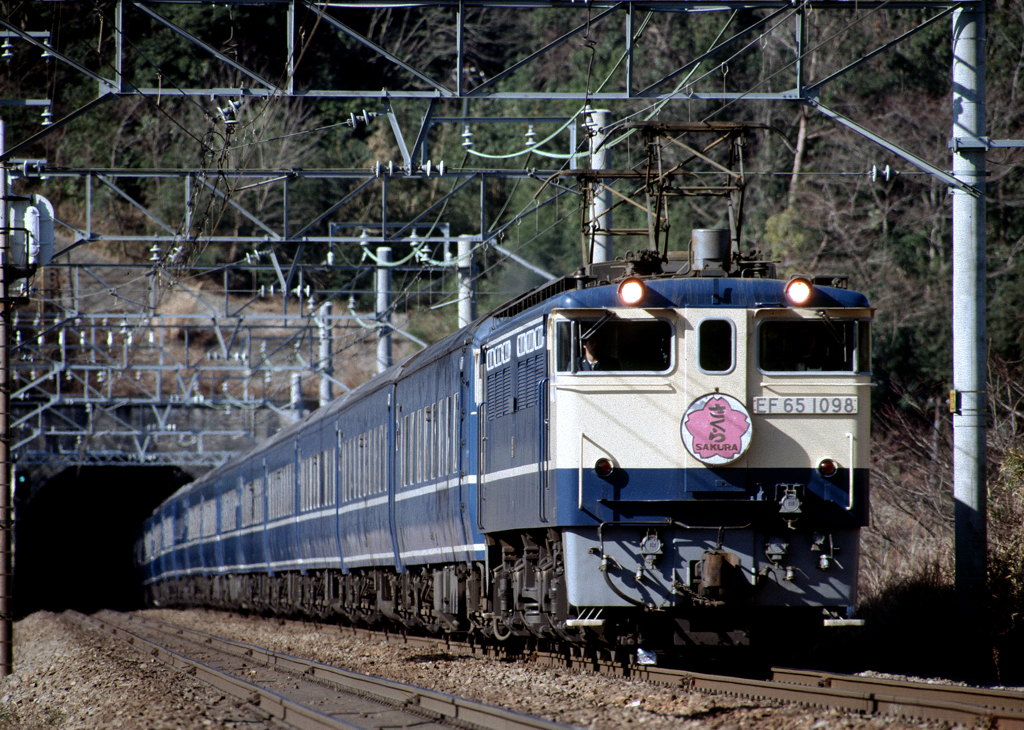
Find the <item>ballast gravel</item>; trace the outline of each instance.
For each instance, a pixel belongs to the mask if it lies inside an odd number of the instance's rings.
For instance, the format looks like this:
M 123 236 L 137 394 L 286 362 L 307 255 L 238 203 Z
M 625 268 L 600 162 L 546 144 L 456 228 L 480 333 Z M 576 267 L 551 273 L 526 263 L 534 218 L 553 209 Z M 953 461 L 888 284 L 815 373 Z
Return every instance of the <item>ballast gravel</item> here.
M 450 651 L 430 650 L 356 636 L 335 626 L 208 611 L 149 610 L 144 615 L 358 672 L 379 676 L 499 706 L 589 730 L 617 730 L 642 727 L 646 730 L 747 729 L 784 730 L 944 728 L 942 723 L 921 723 L 687 692 L 636 681 L 604 677 L 533 665 L 527 661 L 499 661 Z M 82 627 L 67 615 L 39 612 L 15 623 L 15 673 L 0 680 L 0 729 L 90 728 L 202 729 L 211 728 L 280 728 L 254 707 L 233 699 L 187 675 L 164 666 L 151 657 L 131 650 L 106 633 Z
M 174 730 L 178 728 L 267 728 L 266 715 L 179 671 L 168 668 L 150 656 L 126 648 L 124 644 L 98 630 L 86 628 L 64 614 L 38 612 L 14 624 L 14 672 L 0 681 L 0 730 L 17 729 L 45 730 L 62 728 Z

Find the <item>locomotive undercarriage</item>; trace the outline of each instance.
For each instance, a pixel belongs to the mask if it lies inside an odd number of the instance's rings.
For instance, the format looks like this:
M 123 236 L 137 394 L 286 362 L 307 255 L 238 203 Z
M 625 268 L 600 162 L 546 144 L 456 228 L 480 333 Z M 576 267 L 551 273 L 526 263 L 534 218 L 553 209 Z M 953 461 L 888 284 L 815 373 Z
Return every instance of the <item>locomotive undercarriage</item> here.
M 401 573 L 383 568 L 292 572 L 235 574 L 181 578 L 149 586 L 146 600 L 153 606 L 199 606 L 341 622 L 361 627 L 390 627 L 417 633 L 471 635 L 501 641 L 603 646 L 613 649 L 719 646 L 744 646 L 751 642 L 750 614 L 741 607 L 694 599 L 684 611 L 638 611 L 634 608 L 579 608 L 569 605 L 562 537 L 558 530 L 489 536 L 488 562 L 416 568 Z M 784 622 L 781 615 L 769 622 L 771 633 L 779 633 Z
M 533 536 L 521 535 L 518 547 L 499 540 L 491 550 L 493 568 L 481 563 L 411 568 L 403 572 L 379 568 L 354 569 L 347 573 L 338 570 L 284 571 L 273 574 L 249 573 L 188 577 L 169 580 L 147 587 L 146 598 L 149 605 L 162 607 L 197 606 L 330 620 L 337 619 L 356 626 L 374 627 L 389 624 L 410 631 L 433 634 L 468 633 L 505 640 L 517 636 L 582 641 L 582 632 L 566 630 L 567 607 L 564 588 L 564 567 L 556 532 L 546 539 L 538 543 Z

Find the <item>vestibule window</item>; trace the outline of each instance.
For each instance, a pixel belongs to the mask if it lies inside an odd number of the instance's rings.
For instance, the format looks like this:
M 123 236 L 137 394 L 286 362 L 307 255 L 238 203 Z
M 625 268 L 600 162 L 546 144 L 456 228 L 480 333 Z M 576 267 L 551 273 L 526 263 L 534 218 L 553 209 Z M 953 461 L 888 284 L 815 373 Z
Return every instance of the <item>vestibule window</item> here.
M 734 365 L 734 337 L 733 323 L 727 319 L 706 319 L 698 324 L 698 364 L 701 371 L 711 373 L 723 373 L 730 372 Z

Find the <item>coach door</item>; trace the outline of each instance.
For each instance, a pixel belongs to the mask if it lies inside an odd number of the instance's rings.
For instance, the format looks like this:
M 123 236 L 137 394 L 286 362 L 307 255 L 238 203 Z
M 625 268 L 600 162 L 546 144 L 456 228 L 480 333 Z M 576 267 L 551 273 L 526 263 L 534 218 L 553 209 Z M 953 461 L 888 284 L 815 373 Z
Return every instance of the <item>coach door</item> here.
M 476 545 L 477 530 L 475 524 L 479 497 L 470 471 L 473 461 L 471 454 L 475 440 L 475 434 L 471 432 L 469 414 L 473 407 L 472 392 L 473 363 L 471 347 L 463 347 L 459 355 L 459 379 L 458 388 L 453 401 L 453 417 L 457 424 L 457 429 L 454 447 L 457 451 L 455 467 L 459 481 L 460 501 L 464 542 L 468 545 Z
M 386 490 L 388 523 L 394 555 L 394 563 L 396 570 L 404 571 L 399 542 L 399 532 L 396 511 L 397 481 L 395 477 L 398 419 L 398 399 L 397 384 L 392 384 L 387 391 L 387 401 L 386 432 L 384 436 L 385 446 L 384 453 L 380 455 L 383 460 L 382 488 Z
M 681 346 L 686 350 L 680 432 L 683 459 L 693 468 L 687 469 L 685 491 L 693 493 L 720 493 L 724 499 L 731 492 L 746 491 L 746 461 L 744 455 L 752 437 L 753 427 L 747 403 L 747 329 L 746 310 L 734 309 L 685 310 L 687 326 Z

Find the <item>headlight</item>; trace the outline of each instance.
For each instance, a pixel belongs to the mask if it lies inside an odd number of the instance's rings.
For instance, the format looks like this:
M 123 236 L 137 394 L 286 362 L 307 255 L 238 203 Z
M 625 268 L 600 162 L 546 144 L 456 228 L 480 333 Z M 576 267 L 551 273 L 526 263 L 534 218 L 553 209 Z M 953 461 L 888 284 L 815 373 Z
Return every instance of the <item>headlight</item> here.
M 598 459 L 595 464 L 594 469 L 598 476 L 602 477 L 606 477 L 610 475 L 614 469 L 613 463 L 607 458 L 602 457 Z
M 636 305 L 643 299 L 647 289 L 641 280 L 633 278 L 629 278 L 621 283 L 618 290 L 619 297 L 622 302 L 627 305 Z
M 806 304 L 810 301 L 813 291 L 813 286 L 811 282 L 807 277 L 799 276 L 793 276 L 785 287 L 785 294 L 790 303 L 796 306 L 802 306 Z
M 838 470 L 838 466 L 836 462 L 828 457 L 820 461 L 818 465 L 818 472 L 824 477 L 829 478 L 834 477 Z

